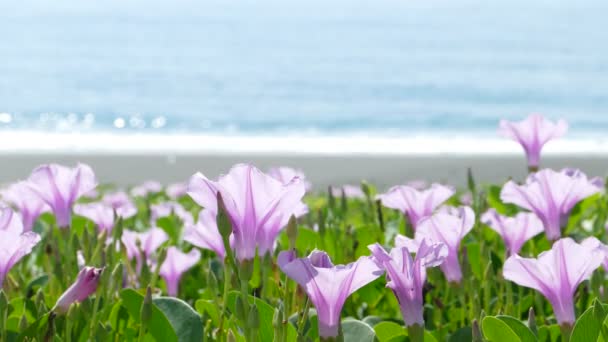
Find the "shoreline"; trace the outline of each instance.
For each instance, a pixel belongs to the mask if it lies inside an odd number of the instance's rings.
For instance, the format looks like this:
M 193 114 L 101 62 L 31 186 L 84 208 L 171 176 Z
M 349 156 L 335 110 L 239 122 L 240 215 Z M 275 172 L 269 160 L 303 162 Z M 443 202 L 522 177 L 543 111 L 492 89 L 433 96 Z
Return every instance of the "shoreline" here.
M 212 179 L 225 172 L 234 164 L 244 162 L 252 163 L 263 171 L 273 166 L 288 166 L 302 169 L 315 190 L 321 190 L 330 185 L 357 184 L 363 179 L 375 184 L 380 192 L 393 185 L 403 184 L 408 181 L 420 179 L 430 182 L 443 182 L 460 187 L 466 186 L 467 170 L 470 166 L 477 183 L 502 183 L 511 177 L 518 180 L 524 179 L 527 173 L 523 152 L 518 155 L 495 155 L 421 154 L 415 155 L 317 154 L 267 153 L 158 153 L 154 154 L 130 153 L 119 154 L 59 152 L 51 154 L 45 153 L 7 153 L 1 152 L 0 159 L 3 169 L 0 173 L 0 183 L 7 183 L 26 178 L 36 166 L 46 163 L 57 163 L 74 166 L 77 162 L 87 163 L 92 167 L 101 183 L 113 183 L 120 186 L 135 185 L 147 180 L 157 180 L 166 185 L 170 183 L 187 180 L 190 176 L 199 171 Z M 558 169 L 565 167 L 578 167 L 590 176 L 605 176 L 608 172 L 608 154 L 561 154 L 563 155 L 545 155 L 540 166 Z
M 466 136 L 438 136 L 424 135 L 404 137 L 373 137 L 361 135 L 339 136 L 263 136 L 132 134 L 91 133 L 81 134 L 50 133 L 30 131 L 0 131 L 0 165 L 4 166 L 0 176 L 0 184 L 26 178 L 34 167 L 46 163 L 57 163 L 71 165 L 82 162 L 92 165 L 101 183 L 115 183 L 122 186 L 133 185 L 152 179 L 166 184 L 186 180 L 198 170 L 212 179 L 225 172 L 234 164 L 244 162 L 252 163 L 264 171 L 273 166 L 287 166 L 302 169 L 317 191 L 331 185 L 355 183 L 366 180 L 377 185 L 380 190 L 412 180 L 422 179 L 431 182 L 444 182 L 457 186 L 466 186 L 467 170 L 470 166 L 478 183 L 492 182 L 499 183 L 511 178 L 523 180 L 527 173 L 524 152 L 517 143 L 498 137 L 473 138 Z M 578 167 L 590 176 L 605 176 L 608 172 L 608 140 L 596 138 L 583 139 L 564 139 L 549 142 L 543 150 L 542 167 L 560 168 L 567 167 Z

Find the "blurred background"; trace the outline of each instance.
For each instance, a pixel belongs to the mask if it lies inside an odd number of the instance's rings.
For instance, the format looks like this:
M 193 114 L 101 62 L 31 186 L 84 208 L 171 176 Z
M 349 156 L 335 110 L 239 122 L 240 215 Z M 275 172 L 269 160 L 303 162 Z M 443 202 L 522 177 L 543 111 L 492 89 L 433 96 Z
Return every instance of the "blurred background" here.
M 566 118 L 572 125 L 567 139 L 574 141 L 568 151 L 608 149 L 603 141 L 608 124 L 608 46 L 606 42 L 608 2 L 604 0 L 562 1 L 396 0 L 198 1 L 181 0 L 37 1 L 0 1 L 0 57 L 0 132 L 5 138 L 0 147 L 3 152 L 49 150 L 53 152 L 94 151 L 114 144 L 114 149 L 180 151 L 200 152 L 210 148 L 228 152 L 248 147 L 247 152 L 278 147 L 255 137 L 288 137 L 283 152 L 302 149 L 312 153 L 343 144 L 337 151 L 380 153 L 386 148 L 414 152 L 482 150 L 489 153 L 521 150 L 514 144 L 495 144 L 498 119 L 520 120 L 531 112 L 540 112 L 553 119 Z M 393 139 L 420 142 L 418 147 L 405 143 L 396 145 Z M 320 139 L 335 136 L 337 144 Z M 241 138 L 231 145 L 227 137 Z M 475 143 L 487 138 L 488 144 Z M 222 138 L 200 140 L 195 137 Z
M 246 134 L 365 134 L 394 135 L 473 132 L 494 135 L 499 118 L 519 119 L 533 111 L 568 119 L 578 134 L 604 133 L 608 127 L 608 45 L 606 41 L 608 4 L 605 0 L 557 1 L 409 0 L 265 1 L 117 1 L 25 1 L 1 1 L 0 6 L 2 61 L 0 66 L 0 123 L 2 129 L 69 132 L 80 131 Z

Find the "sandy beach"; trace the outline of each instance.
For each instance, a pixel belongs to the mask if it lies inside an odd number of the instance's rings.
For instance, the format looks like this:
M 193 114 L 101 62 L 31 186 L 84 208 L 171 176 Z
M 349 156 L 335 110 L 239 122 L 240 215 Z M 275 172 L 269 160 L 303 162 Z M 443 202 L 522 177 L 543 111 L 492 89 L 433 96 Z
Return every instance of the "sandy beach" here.
M 198 170 L 210 177 L 215 177 L 219 174 L 228 170 L 231 165 L 241 162 L 250 162 L 263 169 L 273 166 L 284 165 L 301 168 L 317 190 L 332 184 L 357 183 L 363 179 L 378 185 L 380 189 L 414 179 L 424 179 L 430 181 L 440 181 L 459 186 L 465 186 L 467 168 L 471 167 L 477 180 L 481 182 L 501 182 L 511 177 L 521 179 L 526 175 L 524 158 L 520 155 L 505 155 L 501 156 L 440 154 L 419 155 L 311 154 L 233 153 L 229 154 L 207 153 L 154 154 L 146 153 L 113 154 L 97 153 L 67 153 L 50 155 L 30 153 L 26 154 L 0 154 L 0 162 L 3 167 L 0 182 L 5 183 L 25 177 L 36 165 L 53 162 L 71 165 L 81 161 L 92 166 L 101 182 L 128 185 L 136 184 L 149 179 L 154 179 L 166 183 L 185 180 Z M 575 166 L 594 176 L 604 176 L 608 169 L 608 155 L 549 155 L 544 160 L 544 166 L 558 168 Z

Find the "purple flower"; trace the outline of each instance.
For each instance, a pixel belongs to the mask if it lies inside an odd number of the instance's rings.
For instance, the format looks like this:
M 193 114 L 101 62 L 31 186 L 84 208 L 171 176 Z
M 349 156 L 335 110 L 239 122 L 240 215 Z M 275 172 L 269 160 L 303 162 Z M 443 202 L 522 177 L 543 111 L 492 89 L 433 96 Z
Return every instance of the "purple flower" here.
M 104 195 L 102 199 L 102 203 L 106 204 L 114 209 L 119 217 L 126 219 L 133 217 L 137 214 L 137 209 L 135 205 L 126 192 L 122 191 L 110 193 Z
M 171 184 L 166 188 L 166 193 L 168 197 L 174 200 L 176 200 L 186 195 L 187 193 L 188 187 L 188 183 L 186 182 L 181 182 L 177 183 Z
M 114 226 L 115 217 L 113 208 L 103 203 L 89 203 L 87 204 L 76 204 L 74 207 L 74 213 L 87 218 L 94 222 L 100 232 L 103 231 L 111 232 Z
M 184 209 L 182 205 L 178 203 L 174 202 L 162 202 L 164 203 L 156 204 L 151 206 L 151 219 L 154 224 L 159 218 L 167 217 L 173 214 L 181 220 L 185 224 L 193 224 L 194 220 L 191 213 Z
M 76 281 L 61 295 L 52 311 L 60 313 L 65 313 L 74 302 L 81 302 L 92 294 L 96 292 L 103 269 L 91 267 L 84 267 L 79 273 Z
M 588 237 L 581 242 L 581 246 L 588 250 L 594 250 L 598 252 L 601 257 L 603 267 L 605 271 L 608 271 L 608 245 L 603 243 L 595 237 Z
M 386 193 L 378 196 L 384 206 L 401 211 L 405 216 L 406 214 L 412 227 L 416 230 L 419 222 L 424 218 L 433 214 L 434 210 L 451 197 L 454 193 L 454 189 L 438 184 L 433 184 L 429 189 L 420 191 L 410 186 L 397 186 L 393 187 Z
M 384 271 L 375 263 L 371 257 L 361 257 L 355 262 L 345 265 L 333 265 L 328 255 L 324 252 L 315 250 L 308 257 L 295 259 L 293 251 L 284 251 L 279 254 L 279 266 L 284 273 L 295 281 L 302 287 L 317 310 L 319 330 L 319 337 L 324 338 L 338 337 L 339 333 L 341 311 L 346 299 L 360 288 L 378 278 Z
M 3 208 L 0 219 L 0 287 L 1 289 L 6 276 L 12 267 L 26 255 L 30 253 L 35 245 L 40 241 L 40 235 L 30 231 L 24 233 L 20 218 L 12 212 L 11 208 Z
M 198 220 L 196 224 L 187 224 L 184 229 L 183 238 L 186 241 L 197 247 L 214 251 L 220 260 L 224 260 L 226 253 L 222 237 L 217 227 L 216 214 L 210 210 L 204 209 L 199 212 Z
M 1 194 L 3 199 L 17 209 L 18 211 L 24 226 L 24 231 L 31 231 L 36 221 L 41 213 L 49 211 L 49 207 L 47 205 L 27 183 L 26 181 L 22 181 L 11 184 L 7 189 L 3 190 Z
M 540 159 L 540 154 L 543 147 L 550 140 L 559 138 L 565 134 L 568 129 L 568 125 L 566 121 L 560 119 L 556 124 L 550 121 L 538 114 L 533 114 L 521 122 L 511 122 L 504 120 L 500 121 L 499 134 L 504 137 L 509 138 L 519 143 L 524 149 L 528 161 L 528 165 L 531 170 L 538 168 Z
M 301 182 L 303 182 L 305 186 L 306 192 L 309 192 L 312 188 L 312 184 L 306 180 L 305 174 L 301 170 L 297 170 L 292 168 L 282 166 L 284 167 L 273 167 L 268 170 L 268 175 L 274 178 L 280 182 L 285 185 L 289 184 L 295 177 L 299 178 Z
M 503 268 L 503 274 L 505 279 L 512 281 L 522 286 L 532 288 L 538 291 L 551 303 L 557 320 L 560 325 L 573 325 L 575 321 L 575 314 L 573 300 L 574 293 L 579 284 L 591 276 L 594 270 L 598 268 L 602 261 L 602 257 L 596 250 L 587 248 L 578 244 L 570 238 L 564 238 L 555 242 L 551 250 L 542 253 L 536 258 L 523 258 L 517 255 L 509 257 L 505 262 Z
M 427 181 L 418 179 L 417 179 L 406 182 L 406 185 L 411 187 L 417 190 L 421 191 L 427 188 L 429 185 Z
M 0 207 L 0 230 L 10 231 L 14 231 L 20 233 L 25 232 L 25 230 L 21 219 L 11 208 L 5 207 Z
M 28 184 L 36 193 L 51 209 L 55 215 L 57 225 L 61 228 L 65 228 L 69 226 L 71 221 L 72 205 L 84 194 L 96 188 L 97 181 L 91 168 L 87 165 L 83 164 L 79 164 L 74 168 L 70 168 L 55 164 L 43 165 L 34 170 L 30 176 Z
M 162 191 L 162 186 L 159 182 L 155 181 L 147 181 L 131 189 L 131 195 L 138 197 L 145 197 L 149 194 L 156 193 L 158 193 Z
M 459 200 L 462 205 L 471 206 L 473 205 L 473 196 L 471 192 L 468 191 L 464 193 L 459 197 Z
M 168 240 L 168 235 L 160 228 L 154 227 L 144 232 L 137 232 L 128 230 L 124 230 L 122 235 L 121 242 L 125 245 L 127 256 L 129 260 L 135 258 L 137 262 L 137 269 L 140 270 L 142 265 L 142 252 L 144 257 L 148 260 L 161 245 Z
M 199 251 L 194 249 L 188 253 L 184 253 L 172 246 L 167 249 L 167 254 L 165 259 L 161 266 L 159 274 L 164 278 L 169 296 L 177 296 L 180 280 L 183 274 L 199 262 L 201 256 Z
M 426 268 L 440 265 L 444 260 L 448 253 L 447 248 L 441 243 L 429 245 L 423 240 L 420 244 L 415 259 L 412 259 L 410 252 L 406 247 L 397 247 L 392 249 L 389 255 L 379 243 L 368 246 L 372 253 L 375 260 L 386 272 L 387 285 L 394 293 L 399 303 L 400 307 L 406 326 L 411 326 L 415 325 L 424 326 L 423 311 L 424 300 L 423 295 L 423 287 L 426 280 Z
M 417 252 L 421 247 L 423 240 L 430 244 L 441 243 L 446 245 L 448 252 L 447 257 L 440 267 L 449 282 L 460 283 L 462 279 L 462 273 L 458 257 L 460 244 L 464 236 L 470 232 L 475 223 L 475 215 L 473 211 L 470 207 L 461 207 L 443 210 L 421 221 L 415 234 L 415 239 L 410 239 L 401 235 L 397 236 L 395 242 L 397 247 L 406 247 L 411 252 Z
M 566 225 L 572 208 L 581 200 L 601 191 L 596 181 L 589 181 L 585 175 L 579 171 L 568 170 L 557 172 L 550 169 L 544 169 L 527 177 L 526 185 L 517 185 L 513 180 L 505 184 L 501 192 L 501 201 L 508 203 L 512 203 L 535 213 L 543 223 L 546 235 L 549 240 L 557 240 L 561 235 L 561 227 Z
M 343 193 L 346 198 L 360 199 L 364 199 L 365 195 L 362 190 L 360 186 L 352 185 L 348 185 L 348 184 L 340 187 L 336 187 L 332 186 L 331 188 L 332 194 L 335 197 L 341 197 Z
M 257 247 L 261 256 L 273 251 L 276 238 L 279 233 L 286 225 L 291 215 L 301 210 L 303 204 L 301 200 L 305 192 L 304 184 L 296 177 L 289 184 L 284 184 L 271 177 L 266 175 L 251 165 L 240 164 L 233 167 L 227 175 L 222 176 L 216 181 L 211 181 L 200 173 L 195 174 L 190 181 L 188 194 L 200 205 L 217 214 L 217 192 L 221 193 L 227 213 L 232 224 L 236 256 L 238 260 L 249 260 L 255 257 Z
M 509 255 L 518 254 L 524 243 L 530 239 L 543 231 L 543 225 L 539 218 L 534 213 L 520 213 L 513 217 L 503 216 L 497 213 L 495 209 L 489 209 L 486 213 L 482 215 L 481 221 L 486 224 L 500 235 L 504 241 Z

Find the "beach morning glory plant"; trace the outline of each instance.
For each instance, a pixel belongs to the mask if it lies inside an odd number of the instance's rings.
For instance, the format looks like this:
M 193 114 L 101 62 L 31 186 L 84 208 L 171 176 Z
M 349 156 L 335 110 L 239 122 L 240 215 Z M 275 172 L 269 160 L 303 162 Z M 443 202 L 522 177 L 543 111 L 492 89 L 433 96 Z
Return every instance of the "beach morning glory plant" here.
M 574 294 L 579 284 L 588 279 L 591 275 L 601 264 L 604 256 L 595 249 L 585 247 L 568 238 L 564 238 L 555 242 L 550 250 L 542 253 L 536 258 L 523 258 L 517 255 L 509 257 L 503 265 L 503 274 L 506 279 L 514 282 L 521 286 L 532 288 L 538 291 L 551 303 L 556 318 L 562 329 L 567 331 L 571 329 L 576 319 L 574 303 Z
M 459 260 L 459 250 L 462 239 L 470 232 L 475 223 L 475 214 L 471 208 L 466 206 L 455 208 L 451 207 L 440 211 L 432 216 L 421 221 L 415 234 L 415 238 L 411 239 L 401 235 L 398 235 L 395 240 L 396 247 L 402 246 L 408 248 L 410 252 L 418 252 L 424 240 L 430 244 L 443 243 L 447 248 L 447 255 L 444 262 L 439 266 L 449 282 L 459 284 L 462 279 L 462 272 Z
M 223 239 L 217 227 L 216 214 L 210 210 L 204 209 L 199 212 L 198 221 L 194 224 L 187 224 L 184 229 L 183 238 L 184 240 L 197 247 L 215 252 L 219 259 L 223 261 L 226 255 L 226 252 Z
M 384 272 L 371 257 L 361 257 L 355 262 L 345 265 L 334 265 L 328 255 L 324 252 L 315 250 L 307 257 L 296 259 L 292 251 L 282 251 L 278 258 L 279 266 L 283 272 L 301 286 L 307 294 L 309 299 L 314 305 L 317 311 L 319 335 L 322 341 L 327 339 L 339 337 L 340 333 L 340 326 L 341 312 L 346 299 L 357 290 L 381 276 Z
M 41 238 L 37 233 L 30 231 L 24 232 L 20 217 L 14 214 L 11 208 L 2 208 L 0 214 L 0 289 L 2 289 L 5 279 L 8 273 L 16 263 L 20 261 L 23 257 L 31 253 L 32 249 L 38 244 Z
M 518 254 L 524 243 L 533 237 L 539 234 L 543 231 L 543 224 L 535 214 L 522 212 L 513 217 L 509 217 L 501 215 L 494 209 L 490 209 L 482 216 L 481 221 L 487 225 L 501 236 L 505 244 L 508 255 Z
M 423 190 L 419 190 L 411 186 L 406 185 L 396 186 L 391 188 L 385 193 L 378 196 L 384 206 L 398 210 L 406 215 L 412 227 L 416 230 L 420 221 L 426 217 L 432 215 L 435 210 L 442 204 L 454 195 L 455 191 L 450 187 L 438 184 L 433 184 L 430 188 Z
M 279 233 L 286 225 L 290 217 L 305 205 L 301 200 L 305 192 L 305 184 L 297 177 L 285 184 L 263 173 L 251 165 L 239 164 L 230 169 L 229 174 L 219 177 L 217 181 L 211 181 L 200 173 L 195 174 L 190 181 L 188 193 L 195 202 L 207 209 L 217 213 L 217 193 L 221 194 L 226 210 L 232 225 L 235 255 L 239 261 L 254 259 L 257 249 L 262 256 L 273 251 L 276 238 Z
M 522 121 L 518 122 L 513 122 L 502 120 L 499 125 L 499 134 L 517 142 L 522 146 L 525 152 L 528 164 L 529 170 L 534 171 L 538 170 L 540 159 L 541 151 L 544 145 L 551 140 L 559 138 L 566 134 L 568 129 L 568 125 L 566 121 L 560 120 L 555 123 L 538 114 L 533 114 Z
M 34 190 L 33 191 L 26 181 L 20 181 L 9 185 L 6 189 L 1 192 L 2 199 L 12 205 L 18 212 L 23 223 L 23 230 L 27 232 L 33 229 L 34 225 L 41 213 L 48 211 L 49 209 L 45 201 L 42 200 Z
M 71 222 L 72 208 L 73 204 L 83 195 L 96 188 L 97 184 L 96 178 L 91 168 L 87 165 L 83 164 L 79 164 L 75 167 L 71 168 L 56 164 L 41 165 L 33 171 L 30 176 L 27 183 L 31 188 L 51 209 L 55 216 L 57 226 L 61 228 L 69 227 Z
M 97 289 L 103 269 L 88 266 L 81 269 L 76 280 L 61 296 L 53 309 L 54 312 L 59 313 L 66 313 L 73 303 L 81 302 L 97 291 Z
M 531 211 L 536 214 L 543 224 L 546 236 L 550 240 L 558 240 L 561 235 L 561 228 L 567 224 L 572 208 L 580 201 L 602 191 L 601 183 L 596 179 L 589 180 L 583 173 L 577 170 L 567 169 L 560 172 L 549 169 L 544 169 L 528 176 L 525 184 L 519 185 L 513 181 L 507 182 L 502 189 L 500 196 L 501 200 L 506 203 L 511 203 Z
M 423 239 L 413 260 L 409 250 L 405 247 L 398 247 L 392 248 L 389 254 L 379 243 L 368 246 L 375 260 L 386 273 L 387 287 L 391 289 L 398 300 L 405 324 L 410 330 L 410 338 L 417 334 L 420 338 L 424 329 L 423 307 L 424 303 L 423 292 L 423 287 L 426 280 L 426 268 L 440 265 L 444 260 L 448 253 L 446 246 L 441 243 L 430 245 Z
M 175 247 L 173 245 L 167 249 L 167 254 L 165 259 L 160 268 L 159 274 L 165 280 L 168 296 L 177 296 L 179 288 L 179 283 L 183 274 L 199 262 L 201 255 L 199 251 L 195 249 L 192 250 L 188 253 L 184 253 Z

